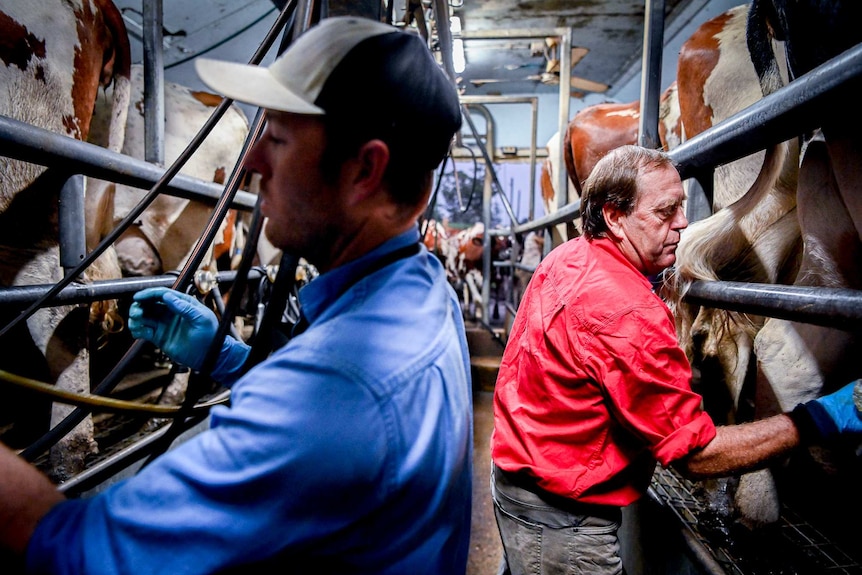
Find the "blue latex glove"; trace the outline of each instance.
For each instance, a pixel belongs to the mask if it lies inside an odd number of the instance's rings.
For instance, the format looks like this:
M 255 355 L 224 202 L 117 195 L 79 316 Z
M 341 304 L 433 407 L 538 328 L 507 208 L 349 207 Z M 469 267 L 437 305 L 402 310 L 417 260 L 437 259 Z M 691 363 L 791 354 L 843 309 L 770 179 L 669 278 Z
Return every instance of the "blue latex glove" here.
M 129 313 L 129 329 L 133 337 L 152 342 L 174 361 L 199 371 L 218 329 L 218 321 L 214 313 L 191 296 L 168 288 L 157 287 L 143 290 L 135 294 Z M 220 381 L 228 380 L 240 370 L 249 352 L 249 346 L 227 335 L 222 346 L 211 376 Z
M 853 393 L 856 381 L 846 385 L 837 391 L 799 405 L 793 412 L 797 412 L 801 410 L 805 412 L 819 435 L 825 439 L 833 439 L 843 433 L 862 433 L 862 417 L 854 402 Z

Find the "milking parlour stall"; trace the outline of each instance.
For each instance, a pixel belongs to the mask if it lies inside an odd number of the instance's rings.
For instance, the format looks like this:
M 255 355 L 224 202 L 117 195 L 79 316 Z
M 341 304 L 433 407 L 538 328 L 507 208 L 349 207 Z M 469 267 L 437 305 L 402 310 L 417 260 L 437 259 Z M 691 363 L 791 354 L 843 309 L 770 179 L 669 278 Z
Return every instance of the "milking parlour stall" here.
M 180 440 L 205 428 L 210 407 L 229 402 L 229 393 L 205 376 L 219 352 L 211 350 L 200 373 L 170 362 L 156 347 L 131 337 L 125 324 L 132 295 L 143 288 L 165 286 L 192 294 L 214 310 L 220 319 L 218 340 L 229 332 L 252 346 L 246 369 L 283 343 L 299 316 L 296 290 L 318 274 L 307 262 L 274 249 L 263 237 L 254 181 L 242 168 L 243 156 L 262 130 L 264 116 L 197 88 L 164 79 L 169 71 L 248 32 L 255 45 L 238 56 L 255 65 L 271 61 L 301 32 L 324 15 L 351 14 L 383 20 L 382 5 L 352 2 L 330 4 L 253 2 L 236 9 L 227 2 L 215 2 L 214 22 L 228 12 L 237 22 L 223 38 L 214 38 L 209 30 L 166 26 L 163 2 L 92 0 L 3 0 L 0 4 L 2 66 L 0 70 L 0 217 L 5 224 L 0 239 L 0 315 L 0 382 L 5 396 L 0 409 L 0 440 L 48 475 L 68 497 L 95 492 L 138 469 Z M 194 6 L 174 6 L 169 19 L 190 26 L 201 16 Z M 197 47 L 194 57 L 184 43 L 165 51 L 171 33 Z
M 77 496 L 132 473 L 181 437 L 205 426 L 209 407 L 228 401 L 228 393 L 198 373 L 170 363 L 158 349 L 130 337 L 126 324 L 132 294 L 147 287 L 164 286 L 191 293 L 213 308 L 221 320 L 219 331 L 256 344 L 259 358 L 273 339 L 261 336 L 261 328 L 272 332 L 291 319 L 296 273 L 312 278 L 314 271 L 257 243 L 261 225 L 253 183 L 239 166 L 246 149 L 262 128 L 260 117 L 250 121 L 242 109 L 216 95 L 164 80 L 161 2 L 126 5 L 105 0 L 4 0 L 0 5 L 1 44 L 0 151 L 0 217 L 3 221 L 0 306 L 2 310 L 0 376 L 4 397 L 0 411 L 0 440 L 49 475 L 67 496 Z M 268 4 L 254 15 L 262 21 L 258 51 L 242 56 L 259 63 L 277 44 L 294 12 Z M 290 276 L 282 281 L 281 310 L 273 319 L 266 311 L 273 294 L 273 282 L 279 274 Z
M 615 11 L 637 14 L 643 53 L 641 98 L 634 102 L 604 102 L 569 116 L 569 103 L 612 86 L 559 72 L 579 64 L 590 70 L 589 50 L 576 45 L 572 22 L 547 29 L 496 29 L 481 18 L 526 9 L 580 10 L 590 2 L 482 2 L 478 0 L 322 1 L 277 0 L 166 2 L 151 0 L 0 0 L 0 336 L 0 440 L 46 473 L 68 497 L 84 497 L 136 472 L 170 447 L 205 428 L 210 407 L 230 402 L 229 392 L 206 377 L 220 350 L 210 349 L 199 373 L 170 362 L 156 347 L 131 337 L 125 324 L 134 292 L 161 285 L 191 294 L 213 309 L 220 321 L 216 341 L 228 333 L 252 346 L 246 370 L 285 342 L 299 317 L 297 290 L 318 275 L 312 265 L 267 243 L 253 179 L 242 167 L 243 157 L 265 127 L 264 114 L 205 92 L 179 71 L 203 54 L 267 65 L 303 31 L 323 18 L 348 14 L 392 23 L 420 34 L 461 93 L 464 125 L 434 183 L 459 159 L 483 162 L 482 220 L 468 230 L 475 258 L 460 272 L 457 250 L 440 256 L 462 290 L 473 364 L 475 427 L 473 532 L 468 574 L 495 570 L 501 553 L 487 486 L 489 395 L 522 290 L 536 265 L 557 244 L 577 235 L 581 186 L 598 156 L 625 142 L 665 148 L 687 184 L 689 225 L 679 246 L 677 264 L 656 287 L 674 313 L 681 343 L 694 367 L 694 387 L 717 424 L 742 422 L 780 413 L 862 377 L 858 362 L 862 321 L 862 122 L 851 106 L 862 92 L 862 5 L 852 2 L 761 0 L 740 4 L 705 21 L 678 51 L 662 53 L 665 16 L 705 2 L 607 2 Z M 646 499 L 625 510 L 621 537 L 627 573 L 779 574 L 862 573 L 859 525 L 862 440 L 847 438 L 837 443 L 803 449 L 763 470 L 717 481 L 691 482 L 668 469 L 657 469 Z M 527 75 L 531 86 L 552 86 L 554 136 L 546 151 L 537 146 L 538 94 L 500 90 L 511 80 L 480 78 L 465 82 L 456 71 L 460 43 L 501 41 L 512 44 L 525 39 L 543 60 L 540 73 Z M 544 160 L 540 198 L 546 212 L 523 217 L 494 167 L 513 158 L 530 161 L 532 190 L 538 161 Z M 495 122 L 487 106 L 530 106 L 531 144 L 528 150 L 495 146 Z M 435 218 L 434 194 L 425 220 L 427 249 L 436 250 L 446 230 Z M 662 56 L 677 65 L 673 84 L 659 85 Z M 491 201 L 503 205 L 505 225 L 491 225 Z M 504 73 L 525 75 L 520 63 Z
M 661 30 L 662 3 L 647 3 L 644 60 L 642 100 L 631 104 L 602 103 L 582 108 L 549 142 L 542 178 L 544 199 L 555 201 L 544 218 L 514 224 L 500 234 L 547 233 L 552 242 L 566 241 L 548 228 L 577 220 L 578 192 L 594 160 L 615 146 L 635 143 L 667 150 L 686 183 L 688 228 L 683 232 L 675 266 L 657 286 L 674 313 L 680 341 L 694 367 L 694 386 L 716 424 L 736 424 L 792 410 L 796 405 L 833 391 L 862 375 L 857 363 L 860 310 L 860 261 L 858 119 L 846 110 L 859 91 L 861 39 L 856 29 L 859 7 L 852 2 L 756 2 L 733 6 L 705 20 L 672 55 L 677 66 L 674 83 L 662 85 L 648 67 L 660 65 L 661 51 L 649 31 Z M 858 528 L 851 520 L 859 511 L 860 440 L 848 437 L 836 442 L 803 448 L 763 470 L 721 480 L 691 482 L 669 469 L 657 469 L 646 500 L 625 510 L 621 534 L 624 562 L 628 573 L 859 573 Z

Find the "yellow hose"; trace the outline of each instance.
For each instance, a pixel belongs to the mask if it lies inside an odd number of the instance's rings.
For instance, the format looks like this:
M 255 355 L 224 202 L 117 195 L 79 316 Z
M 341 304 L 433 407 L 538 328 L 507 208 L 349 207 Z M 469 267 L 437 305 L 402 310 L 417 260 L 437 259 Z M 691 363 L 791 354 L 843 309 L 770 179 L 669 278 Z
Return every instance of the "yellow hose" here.
M 164 406 L 117 399 L 85 393 L 76 393 L 60 389 L 55 386 L 0 370 L 0 380 L 51 397 L 56 401 L 80 407 L 84 406 L 88 407 L 99 408 L 93 411 L 133 413 L 166 417 L 179 415 L 180 406 Z M 197 404 L 183 412 L 183 416 L 207 411 L 215 405 L 226 403 L 229 398 L 229 392 L 225 392 L 225 396 Z

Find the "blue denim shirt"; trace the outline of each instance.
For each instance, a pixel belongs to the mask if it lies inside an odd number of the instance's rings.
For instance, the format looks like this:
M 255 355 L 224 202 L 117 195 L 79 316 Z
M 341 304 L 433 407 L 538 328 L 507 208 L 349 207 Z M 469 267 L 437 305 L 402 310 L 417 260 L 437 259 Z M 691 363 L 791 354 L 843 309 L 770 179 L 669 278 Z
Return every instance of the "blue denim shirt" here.
M 341 291 L 381 256 L 419 239 L 415 230 L 396 237 L 360 259 L 323 274 L 301 289 L 299 296 L 310 327 L 232 385 L 231 406 L 212 409 L 211 428 L 165 454 L 136 475 L 93 497 L 58 504 L 39 524 L 28 548 L 28 570 L 34 572 L 88 574 L 213 573 L 251 562 L 262 572 L 381 574 L 464 574 L 466 567 L 470 529 L 472 456 L 472 406 L 469 361 L 460 309 L 439 261 L 425 250 L 380 269 Z

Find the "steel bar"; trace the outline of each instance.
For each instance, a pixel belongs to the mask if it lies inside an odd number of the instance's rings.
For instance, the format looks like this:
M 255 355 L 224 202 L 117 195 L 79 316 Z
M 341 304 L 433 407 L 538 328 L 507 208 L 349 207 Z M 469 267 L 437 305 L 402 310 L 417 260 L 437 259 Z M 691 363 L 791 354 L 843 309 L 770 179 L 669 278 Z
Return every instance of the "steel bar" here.
M 74 304 L 83 304 L 102 300 L 113 299 L 132 294 L 143 289 L 153 287 L 170 287 L 176 280 L 176 274 L 164 274 L 166 275 L 96 281 L 91 283 L 72 283 L 47 302 L 47 307 Z M 3 288 L 0 292 L 0 308 L 8 307 L 19 308 L 28 305 L 42 297 L 54 284 L 44 285 L 14 286 Z M 236 281 L 237 274 L 234 270 L 216 273 L 217 284 L 231 284 Z M 248 280 L 258 280 L 265 276 L 265 270 L 256 266 L 248 272 Z
M 814 286 L 795 286 L 738 282 L 711 282 L 699 281 L 692 284 L 685 297 L 686 302 L 737 311 L 842 329 L 859 330 L 862 326 L 862 291 L 849 289 Z
M 664 0 L 646 0 L 645 21 L 643 44 L 643 55 L 642 76 L 640 96 L 640 112 L 638 143 L 644 147 L 656 149 L 661 146 L 658 130 L 658 115 L 661 86 L 661 75 L 664 33 Z
M 20 160 L 131 186 L 142 189 L 149 189 L 166 173 L 164 168 L 121 154 L 109 151 L 99 146 L 57 134 L 5 116 L 0 115 L 0 155 Z M 166 194 L 187 199 L 195 200 L 214 205 L 222 194 L 222 186 L 180 174 L 174 177 L 169 185 L 160 190 Z M 231 207 L 244 210 L 254 209 L 255 195 L 239 191 Z
M 163 0 L 148 0 L 143 2 L 143 50 L 144 72 L 144 113 L 145 161 L 159 165 L 165 165 L 165 118 L 163 38 Z
M 85 194 L 83 177 L 79 175 L 72 175 L 66 181 L 61 188 L 59 200 L 59 254 L 60 264 L 66 274 L 70 274 L 86 255 L 86 234 L 84 225 L 85 217 Z

